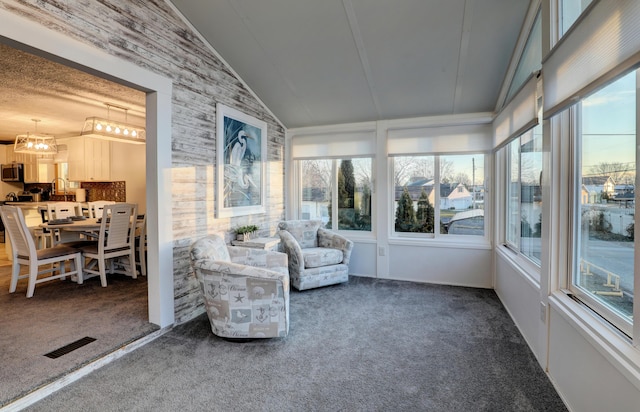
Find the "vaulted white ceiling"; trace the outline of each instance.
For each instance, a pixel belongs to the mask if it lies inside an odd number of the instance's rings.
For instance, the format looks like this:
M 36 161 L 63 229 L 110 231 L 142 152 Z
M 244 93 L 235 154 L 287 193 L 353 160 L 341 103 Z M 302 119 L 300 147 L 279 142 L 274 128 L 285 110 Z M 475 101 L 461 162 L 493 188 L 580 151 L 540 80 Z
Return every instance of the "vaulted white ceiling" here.
M 171 0 L 176 7 L 287 128 L 410 117 L 494 111 L 505 74 L 529 6 L 529 0 Z M 32 118 L 39 118 L 38 131 L 62 137 L 79 134 L 87 116 L 107 116 L 105 102 L 129 108 L 128 121 L 144 125 L 144 93 L 0 44 L 0 142 L 12 142 L 16 135 L 35 130 Z M 114 119 L 124 115 L 116 109 L 110 115 Z
M 295 127 L 423 116 L 494 111 L 504 77 L 529 5 L 529 0 L 190 0 L 171 0 L 176 7 L 231 66 L 286 127 Z

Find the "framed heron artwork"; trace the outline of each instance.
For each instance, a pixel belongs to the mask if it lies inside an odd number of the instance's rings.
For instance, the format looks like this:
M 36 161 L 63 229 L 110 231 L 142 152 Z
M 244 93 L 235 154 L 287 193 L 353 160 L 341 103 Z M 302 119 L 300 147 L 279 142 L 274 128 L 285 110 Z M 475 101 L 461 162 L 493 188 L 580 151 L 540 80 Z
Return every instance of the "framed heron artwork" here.
M 265 190 L 267 126 L 265 122 L 222 104 L 218 103 L 216 107 L 217 113 L 217 182 L 217 217 L 231 217 L 265 212 Z

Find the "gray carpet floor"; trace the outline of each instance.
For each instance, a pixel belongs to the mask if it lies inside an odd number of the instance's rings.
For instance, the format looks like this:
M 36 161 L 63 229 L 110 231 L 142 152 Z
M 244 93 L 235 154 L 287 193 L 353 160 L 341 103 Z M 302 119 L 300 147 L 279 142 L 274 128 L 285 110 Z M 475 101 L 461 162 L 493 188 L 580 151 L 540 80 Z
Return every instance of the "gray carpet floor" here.
M 565 407 L 493 291 L 487 290 L 351 277 L 349 283 L 301 292 L 292 291 L 290 304 L 291 324 L 287 338 L 233 342 L 213 336 L 205 315 L 179 326 L 141 348 L 113 362 L 31 406 L 32 411 L 353 411 L 565 411 Z
M 9 294 L 10 266 L 1 266 L 0 271 L 0 378 L 0 406 L 5 405 L 39 387 L 55 380 L 76 369 L 158 329 L 158 327 L 148 322 L 147 287 L 146 278 L 139 276 L 135 279 L 120 275 L 108 275 L 108 287 L 102 288 L 98 278 L 87 279 L 83 285 L 67 280 L 55 280 L 37 285 L 33 298 L 26 298 L 27 279 L 20 280 L 16 293 Z M 43 355 L 84 337 L 93 337 L 95 341 L 56 359 L 49 358 Z

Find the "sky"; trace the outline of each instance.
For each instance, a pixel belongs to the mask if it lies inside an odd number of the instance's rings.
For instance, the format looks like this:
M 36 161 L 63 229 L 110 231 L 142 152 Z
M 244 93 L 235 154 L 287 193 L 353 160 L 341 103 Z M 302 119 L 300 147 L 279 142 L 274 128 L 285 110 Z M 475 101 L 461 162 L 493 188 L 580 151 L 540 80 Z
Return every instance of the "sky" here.
M 636 72 L 634 71 L 582 101 L 582 133 L 583 137 L 582 160 L 583 174 L 588 175 L 591 167 L 603 162 L 630 163 L 635 164 L 636 106 Z

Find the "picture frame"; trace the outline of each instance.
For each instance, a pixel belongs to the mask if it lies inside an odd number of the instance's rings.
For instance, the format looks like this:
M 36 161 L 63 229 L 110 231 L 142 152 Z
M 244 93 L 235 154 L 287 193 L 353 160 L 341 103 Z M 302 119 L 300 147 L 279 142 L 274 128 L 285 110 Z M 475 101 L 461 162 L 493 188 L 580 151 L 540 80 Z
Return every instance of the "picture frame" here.
M 265 196 L 267 148 L 267 123 L 228 106 L 218 103 L 216 107 L 216 127 L 217 131 L 216 154 L 217 167 L 216 194 L 217 217 L 220 218 L 265 213 Z

